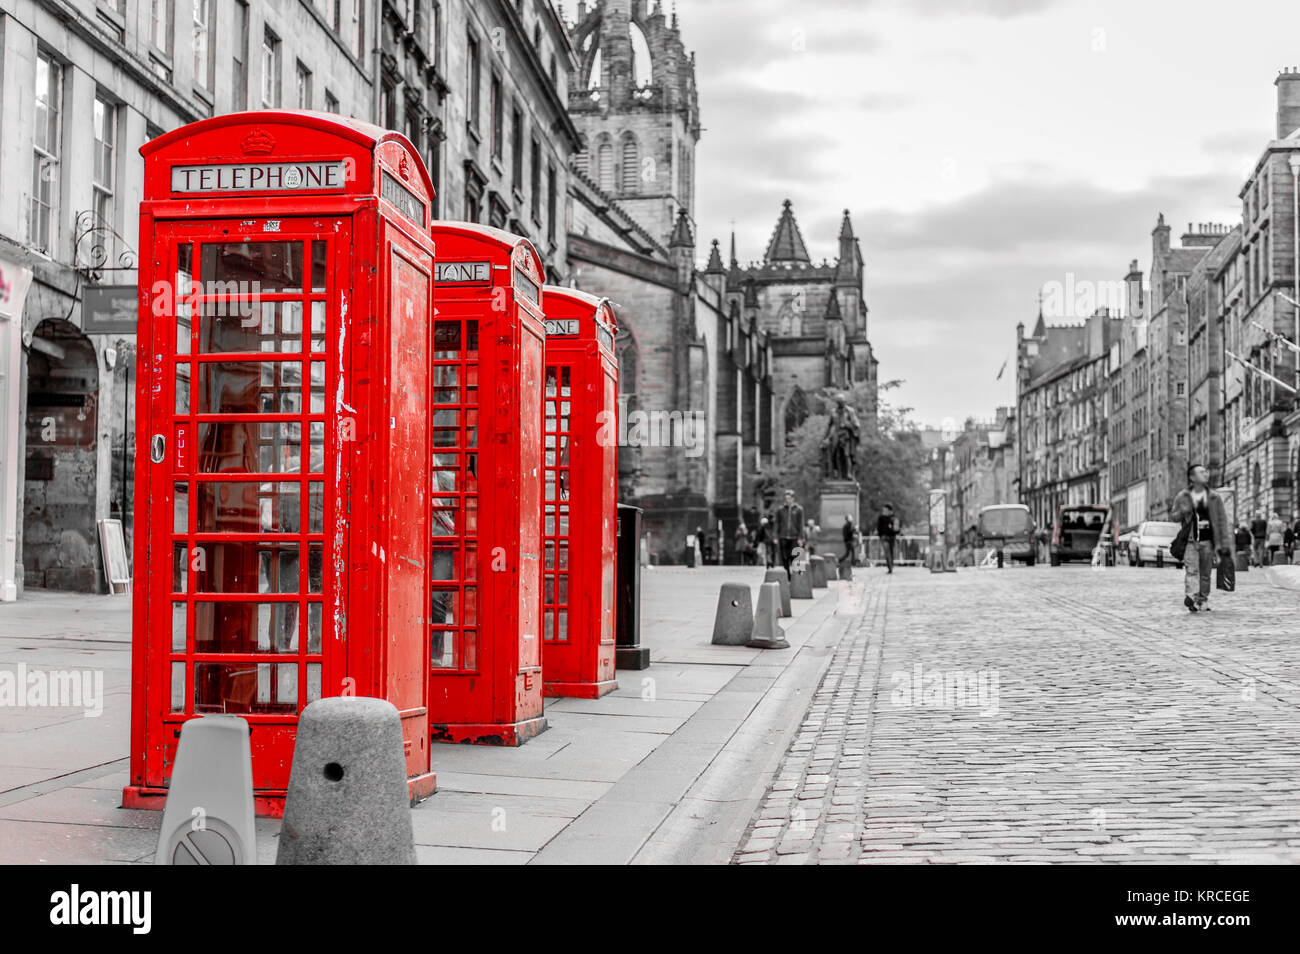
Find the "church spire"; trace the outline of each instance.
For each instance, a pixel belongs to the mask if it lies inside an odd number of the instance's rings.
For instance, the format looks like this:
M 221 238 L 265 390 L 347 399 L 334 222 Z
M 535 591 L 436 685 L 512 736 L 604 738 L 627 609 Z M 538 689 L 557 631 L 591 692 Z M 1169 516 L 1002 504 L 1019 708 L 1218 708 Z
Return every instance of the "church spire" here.
M 1031 336 L 1034 338 L 1046 338 L 1047 334 L 1043 310 L 1043 295 L 1040 289 L 1038 296 L 1038 312 L 1037 321 Z
M 712 240 L 710 253 L 705 271 L 707 273 L 713 273 L 724 274 L 725 270 L 721 259 L 718 240 Z
M 843 209 L 843 214 L 839 238 L 842 242 L 846 240 L 850 240 L 855 237 L 851 226 L 849 209 Z
M 670 248 L 679 247 L 694 248 L 695 242 L 690 227 L 685 209 L 679 209 L 678 217 L 668 244 Z
M 792 202 L 787 198 L 783 203 L 783 210 L 764 255 L 764 264 L 800 263 L 809 264 L 810 258 L 805 244 L 792 212 Z

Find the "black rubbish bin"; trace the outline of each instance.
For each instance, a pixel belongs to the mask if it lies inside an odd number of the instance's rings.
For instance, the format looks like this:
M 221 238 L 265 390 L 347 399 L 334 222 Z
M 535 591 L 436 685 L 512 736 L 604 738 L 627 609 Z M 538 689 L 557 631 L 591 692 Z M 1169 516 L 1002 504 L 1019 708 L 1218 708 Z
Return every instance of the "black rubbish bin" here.
M 616 669 L 642 670 L 650 665 L 649 649 L 640 645 L 640 563 L 639 554 L 642 510 L 637 507 L 619 504 L 617 508 L 616 603 Z

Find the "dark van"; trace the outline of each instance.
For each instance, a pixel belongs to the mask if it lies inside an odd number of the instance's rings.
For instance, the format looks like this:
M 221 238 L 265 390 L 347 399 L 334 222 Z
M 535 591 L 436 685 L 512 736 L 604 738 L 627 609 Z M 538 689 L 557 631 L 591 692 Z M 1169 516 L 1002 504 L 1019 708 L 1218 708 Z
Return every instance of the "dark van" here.
M 1057 566 L 1064 562 L 1077 560 L 1091 562 L 1094 549 L 1101 543 L 1109 525 L 1110 507 L 1103 505 L 1068 505 L 1060 508 L 1054 525 L 1050 549 L 1050 562 L 1052 566 Z
M 981 509 L 978 520 L 978 529 L 983 542 L 1002 551 L 1005 559 L 1020 560 L 1031 566 L 1036 563 L 1035 525 L 1028 506 L 1021 504 L 990 505 Z

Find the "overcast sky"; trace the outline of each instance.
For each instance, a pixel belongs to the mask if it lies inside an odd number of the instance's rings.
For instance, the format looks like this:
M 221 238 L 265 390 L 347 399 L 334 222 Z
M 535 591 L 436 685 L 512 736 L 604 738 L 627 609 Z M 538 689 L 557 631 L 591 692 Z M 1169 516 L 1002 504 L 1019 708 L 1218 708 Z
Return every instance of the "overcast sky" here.
M 1015 402 L 1012 368 L 997 382 L 999 366 L 1013 353 L 1016 321 L 1035 322 L 1037 291 L 1047 282 L 1118 280 L 1134 257 L 1149 271 L 1151 228 L 1163 211 L 1178 237 L 1190 222 L 1240 220 L 1239 188 L 1275 129 L 1275 76 L 1282 67 L 1300 66 L 1300 5 L 1291 0 L 1139 0 L 678 0 L 683 42 L 696 53 L 703 132 L 697 155 L 697 218 L 701 261 L 715 236 L 726 247 L 734 219 L 740 261 L 760 258 L 785 198 L 789 197 L 813 259 L 834 258 L 841 210 L 848 207 L 866 259 L 869 330 L 883 379 L 905 379 L 897 397 L 922 424 L 991 416 L 996 406 Z

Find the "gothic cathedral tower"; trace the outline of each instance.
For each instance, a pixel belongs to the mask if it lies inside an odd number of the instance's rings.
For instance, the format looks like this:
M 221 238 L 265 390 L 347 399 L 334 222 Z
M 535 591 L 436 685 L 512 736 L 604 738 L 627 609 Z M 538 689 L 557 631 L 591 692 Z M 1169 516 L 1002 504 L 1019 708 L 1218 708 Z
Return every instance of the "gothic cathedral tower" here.
M 695 147 L 701 131 L 693 56 L 683 46 L 675 12 L 666 18 L 661 4 L 643 0 L 580 0 L 571 34 L 579 59 L 578 75 L 570 85 L 569 110 L 584 140 L 584 149 L 573 157 L 577 169 L 588 176 L 665 248 L 669 245 L 680 211 L 694 221 Z

